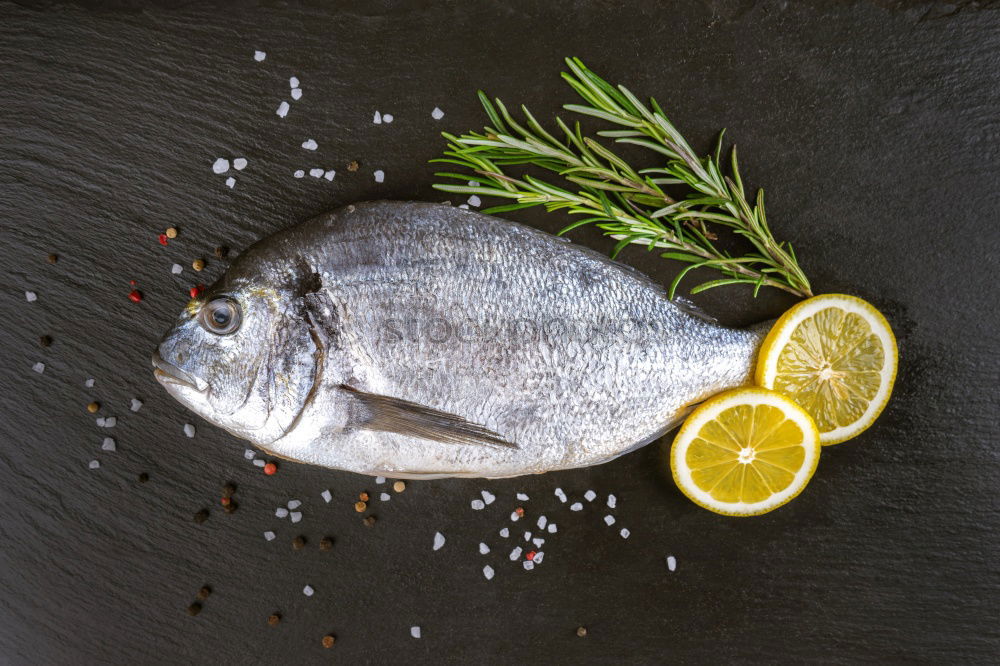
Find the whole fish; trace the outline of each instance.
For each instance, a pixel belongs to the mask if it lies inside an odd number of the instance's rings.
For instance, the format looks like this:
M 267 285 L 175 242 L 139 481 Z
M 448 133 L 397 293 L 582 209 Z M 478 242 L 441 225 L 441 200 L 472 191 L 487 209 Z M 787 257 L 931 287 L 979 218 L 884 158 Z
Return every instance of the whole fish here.
M 504 477 L 598 464 L 649 443 L 674 427 L 695 404 L 720 391 L 748 383 L 766 327 L 727 329 L 669 300 L 662 287 L 628 267 L 562 239 L 516 223 L 445 205 L 374 201 L 339 209 L 272 235 L 243 252 L 219 280 L 189 304 L 153 354 L 154 373 L 170 394 L 202 417 L 278 457 L 367 474 L 397 478 Z

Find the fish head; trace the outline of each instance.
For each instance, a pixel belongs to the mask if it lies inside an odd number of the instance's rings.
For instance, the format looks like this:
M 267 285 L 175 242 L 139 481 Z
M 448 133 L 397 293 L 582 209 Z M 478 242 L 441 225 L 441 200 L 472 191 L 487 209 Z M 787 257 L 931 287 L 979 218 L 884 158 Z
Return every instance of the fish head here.
M 173 397 L 200 416 L 239 437 L 264 445 L 282 436 L 291 428 L 308 401 L 316 376 L 316 348 L 291 292 L 245 279 L 225 276 L 201 296 L 191 300 L 153 353 L 154 376 Z

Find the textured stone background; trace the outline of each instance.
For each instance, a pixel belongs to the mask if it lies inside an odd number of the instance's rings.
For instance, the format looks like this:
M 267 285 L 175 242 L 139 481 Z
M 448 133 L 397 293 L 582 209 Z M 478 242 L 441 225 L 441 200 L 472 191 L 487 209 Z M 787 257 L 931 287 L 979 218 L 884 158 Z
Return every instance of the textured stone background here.
M 996 333 L 1000 13 L 988 3 L 719 2 L 696 3 L 496 2 L 192 4 L 177 8 L 0 5 L 0 341 L 3 390 L 0 394 L 0 655 L 12 664 L 179 663 L 634 663 L 911 661 L 965 663 L 994 661 L 1000 649 Z M 243 459 L 244 444 L 188 414 L 153 382 L 148 354 L 183 303 L 194 274 L 170 275 L 170 265 L 208 256 L 207 283 L 225 268 L 210 253 L 220 243 L 238 250 L 260 236 L 340 204 L 377 198 L 441 200 L 427 161 L 441 150 L 440 130 L 463 131 L 483 124 L 473 92 L 479 87 L 548 119 L 571 95 L 557 77 L 565 55 L 578 55 L 608 79 L 657 96 L 695 146 L 705 149 L 723 124 L 740 146 L 747 183 L 767 186 L 770 218 L 778 236 L 792 240 L 818 291 L 846 291 L 871 299 L 887 313 L 900 339 L 901 367 L 895 396 L 877 424 L 856 441 L 825 451 L 814 481 L 795 503 L 764 517 L 739 521 L 710 515 L 681 497 L 663 467 L 671 437 L 602 467 L 517 480 L 415 482 L 388 503 L 373 503 L 379 523 L 367 530 L 351 506 L 358 492 L 378 490 L 370 478 L 288 464 L 268 478 Z M 520 490 L 560 525 L 536 571 L 520 570 L 497 535 Z M 779 314 L 791 301 L 773 293 L 755 302 L 744 289 L 707 293 L 697 301 L 725 321 L 743 325 Z M 552 495 L 554 487 L 619 495 L 618 522 L 633 532 L 627 542 L 603 525 L 597 508 L 571 515 Z M 116 454 L 99 451 L 104 434 L 83 407 L 95 398 L 118 420 Z M 232 190 L 210 169 L 215 157 L 242 155 L 251 161 Z M 635 251 L 622 258 L 666 282 L 677 267 Z M 274 507 L 294 496 L 304 501 L 305 519 L 296 527 L 273 518 Z M 284 120 L 274 115 L 294 74 L 305 92 Z M 239 484 L 237 513 L 219 511 L 219 486 L 228 479 Z M 291 178 L 295 168 L 337 168 L 335 181 Z M 468 501 L 483 487 L 500 497 L 486 512 L 471 512 Z M 215 589 L 198 618 L 184 612 L 203 583 Z M 518 219 L 555 231 L 564 219 L 523 210 Z M 182 236 L 163 249 L 155 235 L 173 224 Z M 606 251 L 610 242 L 583 231 L 573 239 Z M 133 278 L 146 296 L 139 306 L 126 299 Z M 392 125 L 372 125 L 375 109 L 395 115 Z M 338 541 L 328 554 L 314 547 L 325 533 Z M 311 545 L 293 553 L 289 540 L 301 532 Z M 442 551 L 430 550 L 435 530 L 449 538 Z M 332 630 L 339 644 L 325 652 L 319 638 Z M 213 513 L 202 526 L 190 519 L 203 506 Z M 321 145 L 314 155 L 299 147 L 310 136 Z M 273 610 L 285 616 L 279 628 L 264 624 Z M 488 583 L 479 571 L 486 562 L 498 570 Z M 199 428 L 193 440 L 180 432 L 188 420 Z M 138 414 L 127 411 L 132 396 L 146 403 Z M 495 547 L 485 559 L 476 552 L 480 540 Z M 36 345 L 42 333 L 56 340 L 47 350 Z

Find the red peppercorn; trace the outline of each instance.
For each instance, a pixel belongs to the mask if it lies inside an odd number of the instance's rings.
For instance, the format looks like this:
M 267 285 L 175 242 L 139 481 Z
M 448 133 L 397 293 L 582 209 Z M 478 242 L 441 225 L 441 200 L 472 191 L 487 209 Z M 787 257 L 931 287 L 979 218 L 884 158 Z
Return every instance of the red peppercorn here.
M 263 472 L 267 475 L 274 475 L 277 470 L 277 465 L 272 462 L 267 462 L 263 468 Z
M 225 497 L 225 496 L 220 499 L 220 503 L 224 506 L 226 506 L 230 505 L 231 501 L 231 497 Z
M 534 559 L 536 555 L 536 551 L 531 551 L 526 554 L 526 559 L 530 561 Z
M 523 517 L 524 513 L 524 509 L 521 507 L 516 507 L 515 512 L 519 517 Z
M 133 290 L 128 294 L 128 298 L 132 301 L 136 303 L 140 302 L 142 299 L 141 293 L 137 290 Z
M 190 298 L 194 299 L 198 297 L 205 289 L 204 285 L 199 285 L 190 288 L 189 292 Z
M 168 238 L 166 234 L 162 233 L 158 235 L 158 239 L 160 244 L 166 246 L 168 243 Z

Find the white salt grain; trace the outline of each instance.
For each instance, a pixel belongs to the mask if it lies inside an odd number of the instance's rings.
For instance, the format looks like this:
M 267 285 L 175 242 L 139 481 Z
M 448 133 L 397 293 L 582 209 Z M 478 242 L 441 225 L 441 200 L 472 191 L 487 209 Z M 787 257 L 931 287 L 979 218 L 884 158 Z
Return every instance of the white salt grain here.
M 511 513 L 510 518 L 512 522 L 516 522 L 520 517 L 517 513 L 516 511 Z
M 331 170 L 326 171 L 323 176 L 326 180 L 331 181 L 334 179 L 336 171 L 331 169 Z
M 436 551 L 443 547 L 445 543 L 445 538 L 440 532 L 436 532 L 434 536 L 433 550 Z
M 235 178 L 231 177 L 228 177 L 225 182 L 226 186 L 230 188 L 231 189 L 235 186 L 236 182 Z
M 492 567 L 486 564 L 483 569 L 484 576 L 487 580 L 491 580 L 494 576 L 494 571 Z
M 525 531 L 523 537 L 524 537 L 524 541 L 529 542 L 531 541 L 531 537 L 532 535 L 530 531 Z
M 541 538 L 533 538 L 532 541 L 536 548 L 541 548 L 542 546 L 545 542 L 545 540 Z
M 324 170 L 320 168 L 314 168 L 309 170 L 309 174 L 311 177 L 318 178 L 323 176 Z
M 40 374 L 44 372 L 45 368 L 45 364 L 41 362 L 36 362 L 32 367 L 32 368 L 35 372 Z
M 266 464 L 265 460 L 261 459 L 255 459 L 254 461 L 253 459 L 253 464 L 258 467 L 264 467 Z
M 380 500 L 384 502 L 389 501 L 390 501 L 391 497 L 388 493 L 384 492 L 380 494 Z
M 496 498 L 496 496 L 485 490 L 481 490 L 481 494 L 486 505 L 493 503 Z
M 270 541 L 276 538 L 276 534 L 272 531 L 266 531 L 263 533 L 265 540 Z
M 609 514 L 604 517 L 604 521 L 606 525 L 610 526 L 614 524 L 616 520 L 615 517 Z
M 33 302 L 37 300 L 37 295 L 35 292 L 31 291 L 25 291 L 25 297 L 27 302 Z
M 300 500 L 294 499 L 287 502 L 287 508 L 291 510 L 297 509 L 302 503 Z
M 506 538 L 509 536 L 509 529 L 505 527 L 500 530 L 499 533 L 501 537 Z
M 557 531 L 557 525 L 554 523 L 549 523 L 547 527 L 547 532 L 550 533 L 556 533 Z
M 100 467 L 100 465 L 99 461 L 95 459 L 96 460 L 91 460 L 88 464 L 89 469 L 96 469 Z
M 110 437 L 106 437 L 103 441 L 101 446 L 102 450 L 109 451 L 116 451 L 116 444 L 114 439 Z
M 249 449 L 245 449 L 244 454 L 245 459 L 250 460 L 251 460 L 255 457 L 255 453 L 254 450 L 247 448 Z
M 105 417 L 97 417 L 95 420 L 97 426 L 100 427 L 105 427 L 106 419 Z
M 289 92 L 293 100 L 298 101 L 302 96 L 302 92 L 301 88 L 294 88 Z
M 538 529 L 544 529 L 546 525 L 547 521 L 547 520 L 546 516 L 542 515 L 538 518 L 536 525 L 537 524 Z
M 314 592 L 314 590 L 310 585 L 306 585 L 303 589 L 303 594 L 309 597 L 313 596 Z
M 195 436 L 195 427 L 190 424 L 185 424 L 183 428 L 183 432 L 187 437 L 192 438 Z
M 464 210 L 469 210 L 470 208 L 468 204 L 461 204 L 457 207 Z
M 303 513 L 299 512 L 293 511 L 289 515 L 290 521 L 293 523 L 298 523 L 302 518 Z
M 385 173 L 381 170 L 376 170 L 373 174 L 376 183 L 380 183 L 384 182 Z
M 570 509 L 572 511 L 580 511 L 584 508 L 583 507 L 582 503 L 578 502 L 571 504 Z
M 181 274 L 183 270 L 183 268 L 181 265 L 174 263 L 171 268 L 171 273 L 177 275 Z
M 305 174 L 304 170 L 296 170 L 293 174 L 294 179 L 295 178 L 303 178 Z
M 567 501 L 567 497 L 564 492 L 561 488 L 556 488 L 554 492 L 555 495 L 561 502 L 565 503 Z
M 592 490 L 588 490 L 584 495 L 584 497 L 588 502 L 592 501 L 596 498 L 597 494 Z
M 243 170 L 247 166 L 248 162 L 246 158 L 235 158 L 233 161 L 233 167 L 237 170 Z
M 444 117 L 444 112 L 439 108 L 435 107 L 431 114 L 433 119 L 439 120 Z
M 474 510 L 481 510 L 485 508 L 485 505 L 483 501 L 479 499 L 475 499 L 470 502 L 470 507 Z
M 523 562 L 523 568 L 528 571 L 533 570 L 533 569 L 535 565 L 533 561 L 531 560 L 526 560 L 524 561 Z
M 115 416 L 105 418 L 104 423 L 104 427 L 108 428 L 112 428 L 116 426 L 117 420 Z
M 508 557 L 512 561 L 516 561 L 520 556 L 522 552 L 522 548 L 519 546 L 513 549 Z
M 275 511 L 276 517 L 280 518 L 284 518 L 288 516 L 289 512 L 288 508 L 282 507 L 278 507 Z
M 130 403 L 130 410 L 133 412 L 137 412 L 141 408 L 143 404 L 139 399 L 133 398 Z
M 264 61 L 266 57 L 266 53 L 262 51 L 257 50 L 254 54 L 254 60 L 258 62 Z
M 516 493 L 516 498 L 521 501 L 528 501 L 530 497 L 526 494 L 522 493 Z
M 412 626 L 410 629 L 410 633 L 413 638 L 417 639 L 421 638 L 421 628 L 418 626 Z
M 479 545 L 479 550 L 480 554 L 485 555 L 489 553 L 490 549 L 487 544 L 486 544 L 482 542 Z
M 378 475 L 375 479 L 375 483 L 378 484 L 382 484 L 386 481 L 385 477 L 379 476 Z
M 384 114 L 382 118 L 384 123 L 391 123 L 394 119 L 392 114 Z
M 282 101 L 277 109 L 276 114 L 280 117 L 284 118 L 287 114 L 289 110 L 289 105 L 286 101 Z
M 325 490 L 321 493 L 321 497 L 325 500 L 324 501 L 328 503 L 332 500 L 332 495 L 329 490 Z
M 544 552 L 540 551 L 537 551 L 532 561 L 536 564 L 538 564 L 542 562 L 544 557 Z
M 626 528 L 622 528 L 620 532 L 620 534 L 623 539 L 627 539 L 630 535 L 630 531 Z
M 380 112 L 376 110 L 374 114 L 373 120 L 373 124 L 381 124 L 382 122 L 382 117 Z
M 676 561 L 675 557 L 671 555 L 666 557 L 666 562 L 668 570 L 672 572 L 676 570 Z
M 610 494 L 607 499 L 607 506 L 612 509 L 616 507 L 616 499 L 615 495 L 611 494 Z
M 220 157 L 213 164 L 212 169 L 214 173 L 218 174 L 222 174 L 228 171 L 230 167 L 230 164 L 228 160 Z
M 481 204 L 481 198 L 476 195 L 471 195 L 468 199 L 468 204 L 473 207 L 479 207 Z
M 290 88 L 295 88 L 299 87 L 300 83 L 299 79 L 297 77 L 293 76 L 289 78 L 289 84 Z
M 95 384 L 95 380 L 92 378 L 88 378 L 85 382 L 85 387 L 88 388 L 92 388 Z
M 316 141 L 312 139 L 308 139 L 308 140 L 302 143 L 302 148 L 306 150 L 314 151 L 319 147 Z

